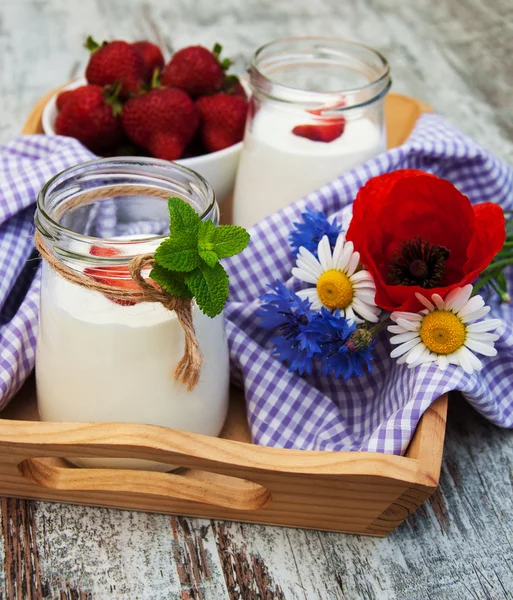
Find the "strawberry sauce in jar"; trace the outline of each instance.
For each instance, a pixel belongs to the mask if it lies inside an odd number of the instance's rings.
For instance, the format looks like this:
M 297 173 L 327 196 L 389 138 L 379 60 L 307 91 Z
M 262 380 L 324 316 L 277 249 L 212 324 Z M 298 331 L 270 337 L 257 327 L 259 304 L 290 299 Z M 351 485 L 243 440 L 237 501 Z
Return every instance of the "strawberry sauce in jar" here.
M 192 391 L 174 379 L 175 368 L 184 351 L 184 333 L 175 313 L 154 302 L 134 302 L 107 297 L 98 291 L 87 289 L 64 278 L 43 261 L 39 333 L 36 358 L 36 377 L 38 408 L 42 421 L 95 422 L 131 422 L 157 425 L 214 436 L 219 435 L 225 420 L 228 406 L 229 362 L 223 314 L 211 319 L 193 305 L 193 319 L 204 362 L 198 384 Z M 129 275 L 128 264 L 133 257 L 154 252 L 169 232 L 168 197 L 176 196 L 188 202 L 204 220 L 219 221 L 219 210 L 212 189 L 199 175 L 179 165 L 154 159 L 125 157 L 101 159 L 68 169 L 49 181 L 39 195 L 35 220 L 45 245 L 59 262 L 97 282 L 125 289 L 138 288 Z M 168 471 L 177 466 L 127 458 L 106 458 L 74 458 L 72 462 L 80 466 L 141 469 Z
M 252 95 L 234 194 L 234 223 L 247 227 L 306 195 L 347 171 L 384 151 L 386 147 L 384 112 L 384 98 L 391 85 L 389 64 L 382 55 L 369 47 L 337 39 L 305 37 L 278 40 L 261 47 L 254 55 L 249 71 Z

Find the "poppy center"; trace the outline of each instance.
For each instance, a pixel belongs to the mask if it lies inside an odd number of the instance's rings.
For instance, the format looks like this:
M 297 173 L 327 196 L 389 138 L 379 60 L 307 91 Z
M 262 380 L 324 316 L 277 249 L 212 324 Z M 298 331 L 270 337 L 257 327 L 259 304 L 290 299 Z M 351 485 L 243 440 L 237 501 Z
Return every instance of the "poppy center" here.
M 450 255 L 450 251 L 444 246 L 432 244 L 418 237 L 411 240 L 404 241 L 392 257 L 389 268 L 389 277 L 392 285 L 404 285 L 411 286 L 416 285 L 425 288 L 432 288 L 442 284 L 445 274 L 446 262 Z
M 321 275 L 318 280 L 316 286 L 318 295 L 320 300 L 323 305 L 331 309 L 342 309 L 347 307 L 351 302 L 353 298 L 353 287 L 347 275 L 340 271 L 336 270 L 328 270 Z
M 464 344 L 466 337 L 466 330 L 465 326 L 459 318 L 453 313 L 449 311 L 434 311 L 427 314 L 423 319 L 420 331 L 420 337 L 425 346 L 434 353 L 445 355 L 450 354 L 460 348 Z

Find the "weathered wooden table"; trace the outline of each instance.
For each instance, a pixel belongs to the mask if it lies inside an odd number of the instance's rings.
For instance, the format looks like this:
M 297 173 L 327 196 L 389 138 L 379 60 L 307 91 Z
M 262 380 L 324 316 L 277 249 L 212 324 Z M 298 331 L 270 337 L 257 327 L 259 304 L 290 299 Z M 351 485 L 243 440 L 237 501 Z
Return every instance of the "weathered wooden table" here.
M 309 599 L 513 599 L 513 432 L 492 427 L 462 401 L 451 402 L 440 489 L 430 502 L 389 538 L 382 540 L 316 532 L 215 522 L 156 515 L 2 499 L 1 589 L 5 598 L 118 599 Z M 45 92 L 80 72 L 87 56 L 81 45 L 89 32 L 99 38 L 151 39 L 176 47 L 200 42 L 208 46 L 220 40 L 242 71 L 251 50 L 271 39 L 292 35 L 332 35 L 356 39 L 379 48 L 391 61 L 395 90 L 424 99 L 447 118 L 505 159 L 513 162 L 513 110 L 511 101 L 513 62 L 513 5 L 510 0 L 444 2 L 387 0 L 296 0 L 292 2 L 266 0 L 182 1 L 98 0 L 0 0 L 0 139 L 4 141 L 17 133 L 34 102 Z

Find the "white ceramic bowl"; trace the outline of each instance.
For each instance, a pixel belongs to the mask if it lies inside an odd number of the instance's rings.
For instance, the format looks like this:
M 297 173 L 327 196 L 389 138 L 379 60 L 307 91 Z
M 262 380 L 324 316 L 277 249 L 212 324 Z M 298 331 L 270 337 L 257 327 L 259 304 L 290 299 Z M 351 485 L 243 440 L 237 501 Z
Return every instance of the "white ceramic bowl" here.
M 180 159 L 176 162 L 198 173 L 205 178 L 214 190 L 217 200 L 220 204 L 232 194 L 239 160 L 242 147 L 242 142 L 222 150 L 196 157 Z M 42 125 L 44 133 L 48 135 L 56 135 L 54 127 L 58 111 L 56 105 L 57 92 L 47 103 L 42 114 Z M 65 86 L 61 91 L 74 89 L 86 84 L 85 78 L 80 78 Z

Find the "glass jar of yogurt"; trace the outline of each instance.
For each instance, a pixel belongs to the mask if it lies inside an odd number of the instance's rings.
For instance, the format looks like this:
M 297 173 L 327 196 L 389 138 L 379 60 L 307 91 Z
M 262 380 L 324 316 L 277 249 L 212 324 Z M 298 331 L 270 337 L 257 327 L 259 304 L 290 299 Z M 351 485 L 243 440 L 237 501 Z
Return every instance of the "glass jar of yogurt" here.
M 234 194 L 233 223 L 247 227 L 311 192 L 350 169 L 383 152 L 386 148 L 384 112 L 384 98 L 391 85 L 389 64 L 380 53 L 366 46 L 342 40 L 325 38 L 292 38 L 272 42 L 262 47 L 255 53 L 249 71 L 252 96 Z
M 42 421 L 96 422 L 101 421 L 145 423 L 216 436 L 222 429 L 228 409 L 229 362 L 223 315 L 210 319 L 193 305 L 193 319 L 204 362 L 199 381 L 192 391 L 174 379 L 175 367 L 184 353 L 184 333 L 175 313 L 154 302 L 133 303 L 109 297 L 68 281 L 43 260 L 40 319 L 36 358 L 36 382 L 39 413 Z M 97 281 L 123 288 L 135 285 L 128 272 L 128 263 L 138 255 L 152 253 L 169 233 L 168 197 L 176 196 L 188 202 L 203 219 L 218 223 L 219 211 L 212 189 L 199 175 L 174 163 L 154 159 L 126 157 L 102 159 L 79 165 L 57 175 L 46 184 L 38 198 L 35 222 L 45 246 L 60 263 Z M 172 466 L 133 459 L 85 458 L 72 461 L 80 466 L 138 468 L 166 471 Z

